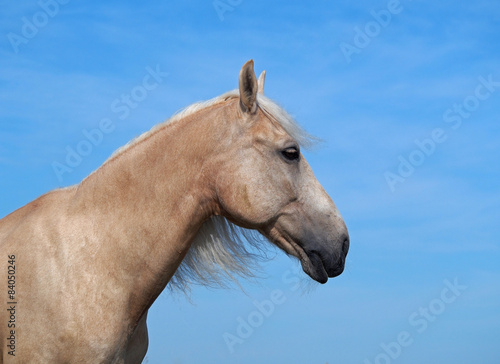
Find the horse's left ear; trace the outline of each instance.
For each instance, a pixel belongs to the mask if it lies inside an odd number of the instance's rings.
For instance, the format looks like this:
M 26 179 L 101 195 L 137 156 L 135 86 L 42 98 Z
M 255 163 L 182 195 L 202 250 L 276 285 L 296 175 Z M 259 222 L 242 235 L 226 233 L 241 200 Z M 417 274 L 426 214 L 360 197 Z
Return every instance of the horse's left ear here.
M 240 104 L 244 112 L 254 113 L 257 109 L 257 105 L 256 98 L 258 90 L 258 84 L 256 76 L 254 70 L 254 64 L 253 60 L 250 60 L 244 64 L 240 72 L 239 79 Z

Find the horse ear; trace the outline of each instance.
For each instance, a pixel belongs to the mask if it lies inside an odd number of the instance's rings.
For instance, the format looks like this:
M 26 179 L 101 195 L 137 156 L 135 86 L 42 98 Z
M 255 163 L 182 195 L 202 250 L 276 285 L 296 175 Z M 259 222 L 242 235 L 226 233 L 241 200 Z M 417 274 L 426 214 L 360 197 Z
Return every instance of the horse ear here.
M 265 69 L 260 75 L 258 79 L 258 93 L 263 94 L 264 94 L 264 88 L 266 73 Z
M 244 64 L 240 72 L 239 79 L 240 104 L 244 112 L 254 113 L 257 109 L 256 97 L 258 89 L 258 85 L 256 76 L 254 70 L 254 64 L 253 60 L 250 60 Z

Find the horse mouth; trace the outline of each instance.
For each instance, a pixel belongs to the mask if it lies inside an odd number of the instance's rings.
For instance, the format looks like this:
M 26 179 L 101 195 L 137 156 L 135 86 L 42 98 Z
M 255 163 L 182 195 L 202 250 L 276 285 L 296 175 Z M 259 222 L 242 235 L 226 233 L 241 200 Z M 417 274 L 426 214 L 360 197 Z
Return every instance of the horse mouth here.
M 310 253 L 306 253 L 308 260 L 301 259 L 302 268 L 306 274 L 316 281 L 323 284 L 327 282 L 328 278 L 332 278 L 340 275 L 344 270 L 344 261 L 342 260 L 341 262 L 330 268 L 327 268 L 320 254 L 316 252 L 312 252 Z
M 329 277 L 327 272 L 320 257 L 318 253 L 314 253 L 309 255 L 306 254 L 307 259 L 300 259 L 302 268 L 306 274 L 308 274 L 311 278 L 320 283 L 323 284 L 327 282 Z
M 327 282 L 328 278 L 332 278 L 340 275 L 344 271 L 345 257 L 348 251 L 343 249 L 342 255 L 336 264 L 327 264 L 324 257 L 316 250 L 307 251 L 286 234 L 270 234 L 275 244 L 288 254 L 294 256 L 300 260 L 303 271 L 314 280 L 322 284 Z

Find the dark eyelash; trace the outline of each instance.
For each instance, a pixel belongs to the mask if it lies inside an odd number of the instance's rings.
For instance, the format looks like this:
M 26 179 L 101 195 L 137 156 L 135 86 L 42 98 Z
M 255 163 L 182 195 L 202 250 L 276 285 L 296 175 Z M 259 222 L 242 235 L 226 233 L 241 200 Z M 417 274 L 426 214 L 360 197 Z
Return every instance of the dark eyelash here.
M 287 160 L 292 161 L 298 160 L 300 156 L 300 153 L 297 148 L 293 147 L 289 148 L 287 148 L 280 153 L 287 159 Z

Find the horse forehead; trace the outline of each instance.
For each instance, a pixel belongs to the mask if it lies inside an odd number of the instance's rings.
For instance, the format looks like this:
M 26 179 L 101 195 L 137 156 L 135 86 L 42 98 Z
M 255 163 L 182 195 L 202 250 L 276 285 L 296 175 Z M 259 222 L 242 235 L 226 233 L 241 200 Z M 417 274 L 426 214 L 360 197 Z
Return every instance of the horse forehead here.
M 252 126 L 251 132 L 257 137 L 267 140 L 275 141 L 280 140 L 284 138 L 291 138 L 289 134 L 285 130 L 279 123 L 268 118 L 263 112 L 259 110 L 258 119 Z

